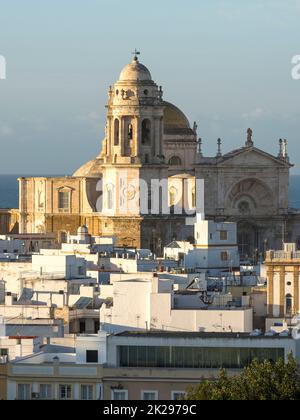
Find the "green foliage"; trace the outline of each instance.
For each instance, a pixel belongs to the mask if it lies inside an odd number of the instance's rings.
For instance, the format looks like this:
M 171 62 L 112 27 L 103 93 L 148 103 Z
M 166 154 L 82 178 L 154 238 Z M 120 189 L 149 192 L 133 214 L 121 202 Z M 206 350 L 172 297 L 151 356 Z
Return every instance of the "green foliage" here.
M 204 381 L 195 388 L 188 389 L 186 400 L 300 400 L 300 372 L 298 368 L 296 360 L 290 355 L 287 363 L 281 359 L 274 363 L 267 361 L 260 363 L 255 360 L 238 375 L 234 376 L 229 376 L 225 370 L 221 370 L 219 377 L 216 381 Z

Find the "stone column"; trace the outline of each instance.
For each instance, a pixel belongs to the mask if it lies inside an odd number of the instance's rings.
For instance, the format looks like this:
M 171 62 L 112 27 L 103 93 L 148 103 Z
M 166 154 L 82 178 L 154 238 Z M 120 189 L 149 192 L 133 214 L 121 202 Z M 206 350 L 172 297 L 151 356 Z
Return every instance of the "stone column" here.
M 268 315 L 269 317 L 273 317 L 274 316 L 273 314 L 274 294 L 274 269 L 273 267 L 269 267 L 268 274 L 267 279 L 268 277 L 268 281 L 267 286 L 268 286 L 267 295 L 267 299 Z
M 156 118 L 154 117 L 152 118 L 150 118 L 151 126 L 150 138 L 151 146 L 151 158 L 156 156 L 157 155 L 156 150 L 156 131 L 155 133 Z
M 140 121 L 139 117 L 136 116 L 134 119 L 134 134 L 133 139 L 134 137 L 135 152 L 135 156 L 138 157 L 140 153 Z
M 120 123 L 120 154 L 121 156 L 125 156 L 125 120 L 122 116 Z
M 281 267 L 280 268 L 280 317 L 284 317 L 285 315 L 285 266 Z
M 161 117 L 160 120 L 160 129 L 159 146 L 159 154 L 162 155 L 162 147 L 164 131 L 163 117 Z
M 112 156 L 112 148 L 113 138 L 112 134 L 113 132 L 112 127 L 112 123 L 113 119 L 110 117 L 108 117 L 108 122 L 107 139 L 107 157 Z
M 154 154 L 153 152 L 154 157 L 155 157 L 160 154 L 159 142 L 160 140 L 160 120 L 158 117 L 154 117 L 153 122 L 153 126 L 152 131 L 153 129 L 154 143 Z
M 293 313 L 296 315 L 298 313 L 299 309 L 299 266 L 295 266 L 297 267 L 294 267 L 294 294 L 293 303 L 294 307 L 293 308 Z

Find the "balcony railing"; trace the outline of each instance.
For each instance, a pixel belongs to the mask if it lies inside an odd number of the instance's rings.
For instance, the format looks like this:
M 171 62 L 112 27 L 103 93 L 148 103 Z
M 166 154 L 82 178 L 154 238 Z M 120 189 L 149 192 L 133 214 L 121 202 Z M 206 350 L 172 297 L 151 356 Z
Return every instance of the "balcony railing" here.
M 299 260 L 300 263 L 300 251 L 295 252 L 277 251 L 269 251 L 267 252 L 266 261 L 279 260 Z

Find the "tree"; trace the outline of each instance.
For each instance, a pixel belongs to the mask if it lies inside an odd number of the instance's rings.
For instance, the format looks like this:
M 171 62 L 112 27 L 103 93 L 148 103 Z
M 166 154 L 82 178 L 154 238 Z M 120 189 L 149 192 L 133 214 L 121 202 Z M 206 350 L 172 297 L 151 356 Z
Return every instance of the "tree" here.
M 204 381 L 195 388 L 188 389 L 186 400 L 300 400 L 300 372 L 298 368 L 296 360 L 290 354 L 287 363 L 281 358 L 276 363 L 269 361 L 265 361 L 261 363 L 255 360 L 238 375 L 230 377 L 224 369 L 220 372 L 219 378 L 215 381 Z

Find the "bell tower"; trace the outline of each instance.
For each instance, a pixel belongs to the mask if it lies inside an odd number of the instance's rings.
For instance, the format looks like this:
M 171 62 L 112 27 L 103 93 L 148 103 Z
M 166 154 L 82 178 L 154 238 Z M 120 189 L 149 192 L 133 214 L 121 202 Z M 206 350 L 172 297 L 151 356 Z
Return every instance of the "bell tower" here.
M 107 110 L 106 138 L 101 156 L 106 164 L 127 164 L 148 165 L 161 163 L 163 134 L 163 118 L 164 112 L 162 88 L 157 86 L 152 79 L 150 72 L 144 65 L 140 63 L 138 58 L 139 52 L 135 50 L 132 62 L 123 69 L 117 82 L 109 88 Z

